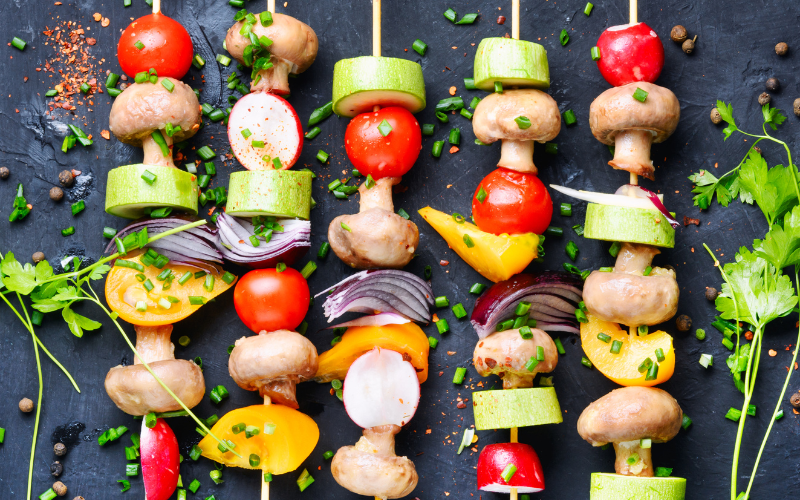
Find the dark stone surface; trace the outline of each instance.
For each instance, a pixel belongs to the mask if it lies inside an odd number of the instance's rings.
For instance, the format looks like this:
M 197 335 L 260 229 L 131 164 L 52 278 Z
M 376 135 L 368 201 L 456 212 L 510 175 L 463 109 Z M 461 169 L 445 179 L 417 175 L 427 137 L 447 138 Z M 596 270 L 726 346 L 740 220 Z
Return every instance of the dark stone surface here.
M 655 446 L 654 462 L 689 480 L 687 499 L 728 499 L 735 425 L 723 417 L 728 408 L 742 403 L 723 362 L 728 353 L 710 324 L 715 309 L 703 297 L 706 285 L 719 288 L 719 278 L 702 246 L 703 241 L 728 260 L 737 247 L 765 234 L 759 210 L 739 203 L 701 213 L 692 206 L 688 174 L 703 167 L 720 174 L 736 165 L 749 145 L 736 135 L 727 144 L 707 116 L 717 98 L 732 102 L 741 127 L 756 131 L 761 122 L 756 100 L 769 76 L 779 77 L 783 89 L 772 97 L 776 106 L 789 110 L 798 92 L 799 5 L 775 1 L 640 2 L 639 18 L 654 28 L 665 43 L 666 67 L 658 83 L 673 90 L 681 101 L 682 115 L 677 132 L 666 143 L 653 147 L 657 180 L 643 185 L 666 194 L 666 205 L 679 214 L 700 218 L 702 225 L 679 229 L 676 247 L 656 259 L 676 267 L 681 291 L 680 311 L 709 333 L 704 343 L 668 324 L 663 327 L 675 337 L 677 364 L 674 378 L 661 386 L 675 397 L 695 424 L 669 443 Z M 16 35 L 30 42 L 23 54 L 5 45 L 0 97 L 0 164 L 11 168 L 11 178 L 0 182 L 0 206 L 3 219 L 10 212 L 16 183 L 23 182 L 34 211 L 21 223 L 1 223 L 0 251 L 12 251 L 24 261 L 40 249 L 54 262 L 67 253 L 96 258 L 103 249 L 102 226 L 124 227 L 125 222 L 102 212 L 107 170 L 141 159 L 141 151 L 98 136 L 108 125 L 109 97 L 97 94 L 90 114 L 81 106 L 79 123 L 96 138 L 94 146 L 62 153 L 59 148 L 72 115 L 60 111 L 46 118 L 44 92 L 53 85 L 47 74 L 34 72 L 51 53 L 40 33 L 57 19 L 81 22 L 98 41 L 91 54 L 106 61 L 96 69 L 101 82 L 107 68 L 118 71 L 115 48 L 120 29 L 149 10 L 143 0 L 126 9 L 121 0 L 73 2 L 14 0 L 0 6 L 0 21 L 7 40 Z M 75 339 L 57 314 L 48 317 L 36 333 L 78 380 L 82 393 L 76 393 L 58 369 L 42 355 L 45 388 L 33 479 L 34 496 L 51 486 L 52 435 L 70 435 L 62 479 L 70 494 L 92 499 L 143 497 L 141 479 L 133 478 L 131 490 L 120 496 L 117 480 L 124 478 L 124 438 L 100 449 L 95 437 L 111 425 L 136 428 L 139 422 L 117 410 L 102 387 L 107 369 L 133 357 L 111 323 L 88 305 L 78 310 L 105 323 L 103 329 Z M 579 122 L 558 135 L 559 155 L 535 154 L 543 181 L 612 193 L 628 176 L 607 166 L 608 150 L 593 138 L 587 124 L 590 101 L 608 87 L 588 55 L 603 28 L 627 22 L 627 1 L 596 1 L 591 18 L 583 16 L 584 1 L 523 0 L 521 37 L 541 42 L 549 51 L 553 96 L 563 110 L 573 109 Z M 432 377 L 423 386 L 419 412 L 397 439 L 397 451 L 413 458 L 421 478 L 414 495 L 420 498 L 478 498 L 475 483 L 476 453 L 455 454 L 464 427 L 472 425 L 472 411 L 456 409 L 456 397 L 470 398 L 470 388 L 480 380 L 470 363 L 476 337 L 467 321 L 457 321 L 449 311 L 440 311 L 453 328 L 430 357 Z M 421 123 L 434 123 L 433 106 L 454 84 L 467 101 L 481 92 L 463 90 L 462 78 L 471 76 L 475 46 L 482 38 L 511 32 L 510 2 L 458 1 L 384 1 L 383 55 L 418 59 L 425 70 L 429 107 L 418 116 Z M 408 191 L 395 197 L 396 206 L 407 210 L 421 230 L 421 249 L 407 270 L 421 274 L 425 265 L 432 265 L 434 291 L 471 309 L 470 284 L 484 280 L 454 255 L 415 211 L 423 206 L 469 214 L 471 196 L 480 178 L 493 170 L 500 148 L 474 146 L 470 123 L 457 115 L 450 120 L 464 132 L 461 152 L 436 160 L 429 155 L 433 140 L 445 138 L 450 127 L 437 126 L 435 138 L 426 138 L 417 166 L 403 179 Z M 587 499 L 590 472 L 613 471 L 613 452 L 592 448 L 578 437 L 574 424 L 584 407 L 616 386 L 597 371 L 583 367 L 577 338 L 564 338 L 567 351 L 553 375 L 565 418 L 562 425 L 521 429 L 520 440 L 535 446 L 545 467 L 547 489 L 535 499 Z M 6 429 L 5 443 L 0 446 L 0 498 L 24 498 L 34 414 L 21 414 L 15 406 L 22 397 L 36 398 L 38 384 L 31 338 L 5 307 L 0 311 L 1 381 L 0 425 Z M 309 23 L 320 37 L 320 57 L 307 73 L 292 81 L 292 103 L 304 120 L 314 108 L 330 100 L 332 67 L 338 59 L 371 53 L 370 2 L 292 0 L 279 10 Z M 189 334 L 192 344 L 175 348 L 178 358 L 203 357 L 207 387 L 225 384 L 232 397 L 216 408 L 207 399 L 195 409 L 202 417 L 258 402 L 257 395 L 237 389 L 227 373 L 227 346 L 248 333 L 237 317 L 229 293 L 175 327 L 174 338 Z M 165 0 L 163 10 L 186 25 L 207 64 L 204 71 L 191 70 L 185 81 L 203 88 L 203 100 L 221 107 L 230 92 L 221 84 L 232 70 L 214 63 L 235 10 L 222 0 Z M 317 481 L 303 496 L 324 499 L 356 498 L 334 483 L 322 453 L 355 442 L 360 434 L 328 387 L 307 383 L 297 389 L 302 409 L 320 424 L 319 446 L 304 464 Z M 322 124 L 323 134 L 306 144 L 300 163 L 319 173 L 314 190 L 319 205 L 313 214 L 313 251 L 325 240 L 327 225 L 334 216 L 357 211 L 357 200 L 339 201 L 324 191 L 327 182 L 349 168 L 342 141 L 347 121 L 333 117 Z M 764 357 L 755 400 L 760 414 L 747 425 L 739 476 L 745 482 L 788 366 L 795 335 L 792 319 L 771 325 L 763 348 L 778 350 L 778 357 Z M 788 415 L 773 430 L 753 492 L 756 498 L 787 498 L 789 489 L 797 485 L 798 421 L 787 402 L 798 383 L 792 382 L 783 407 Z M 258 498 L 259 480 L 253 471 L 225 469 L 223 485 L 215 486 L 208 477 L 212 462 L 183 462 L 184 484 L 197 477 L 203 484 L 196 498 Z M 582 222 L 585 204 L 576 203 L 572 218 L 554 217 L 554 224 L 565 227 L 564 239 L 549 238 L 544 268 L 560 268 L 568 239 L 579 243 L 581 269 L 613 264 L 605 244 L 578 238 L 568 228 Z M 315 293 L 352 273 L 331 254 L 309 281 Z M 65 167 L 85 173 L 60 204 L 52 202 L 47 194 Z M 330 346 L 320 302 L 309 312 L 309 335 L 321 352 Z M 209 143 L 220 152 L 227 150 L 225 128 L 211 123 L 191 143 L 198 147 Z M 691 57 L 668 39 L 671 27 L 682 23 L 699 41 Z M 275 478 L 271 499 L 299 498 L 295 481 L 300 471 Z M 184 452 L 199 438 L 190 419 L 171 420 Z M 453 26 L 440 15 L 450 5 L 461 14 L 479 11 L 481 18 L 473 26 Z M 479 432 L 478 446 L 508 440 L 508 432 Z M 217 162 L 218 174 L 211 185 L 224 185 L 236 162 Z M 779 135 L 795 147 L 797 120 L 792 114 Z M 468 366 L 468 386 L 456 387 L 450 382 L 456 366 Z M 73 219 L 67 202 L 85 198 L 88 210 Z M 430 45 L 427 56 L 420 59 L 410 48 L 418 36 Z M 716 366 L 706 371 L 696 363 L 701 352 L 714 354 Z M 764 147 L 769 163 L 786 163 L 777 147 Z M 331 153 L 331 164 L 322 166 L 313 158 L 319 148 Z M 789 55 L 780 59 L 773 48 L 781 40 L 791 45 Z M 90 19 L 95 11 L 112 20 L 107 29 Z M 557 42 L 562 27 L 572 38 L 565 48 Z M 76 235 L 64 239 L 58 231 L 74 224 Z M 75 421 L 85 425 L 80 439 L 74 439 Z M 250 10 L 261 10 L 265 2 L 247 2 Z M 495 24 L 500 14 L 508 17 L 505 26 Z M 555 203 L 569 200 L 554 194 Z

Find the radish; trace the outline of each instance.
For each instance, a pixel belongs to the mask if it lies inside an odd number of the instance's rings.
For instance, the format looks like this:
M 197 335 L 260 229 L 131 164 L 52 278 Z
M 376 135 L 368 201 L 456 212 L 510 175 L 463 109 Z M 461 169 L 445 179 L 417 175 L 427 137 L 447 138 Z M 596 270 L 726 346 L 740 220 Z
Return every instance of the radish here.
M 250 170 L 289 169 L 298 159 L 303 147 L 303 135 L 301 122 L 293 107 L 284 99 L 273 94 L 258 92 L 248 94 L 237 101 L 229 116 L 228 125 L 229 141 L 234 154 L 244 167 Z
M 164 419 L 159 418 L 153 428 L 147 428 L 146 419 L 142 420 L 140 442 L 141 468 L 146 500 L 168 500 L 176 490 L 179 478 L 180 456 L 177 440 L 173 432 Z
M 477 485 L 479 490 L 484 491 L 510 494 L 513 487 L 519 493 L 535 493 L 544 490 L 543 470 L 539 458 L 531 446 L 521 443 L 488 444 L 481 452 L 477 466 Z M 507 480 L 503 477 L 505 473 Z
M 346 410 L 352 421 L 364 429 L 391 424 L 402 426 L 409 422 L 416 412 L 420 397 L 420 386 L 416 372 L 412 364 L 404 359 L 400 353 L 377 347 L 359 357 L 350 367 L 344 381 L 343 400 Z

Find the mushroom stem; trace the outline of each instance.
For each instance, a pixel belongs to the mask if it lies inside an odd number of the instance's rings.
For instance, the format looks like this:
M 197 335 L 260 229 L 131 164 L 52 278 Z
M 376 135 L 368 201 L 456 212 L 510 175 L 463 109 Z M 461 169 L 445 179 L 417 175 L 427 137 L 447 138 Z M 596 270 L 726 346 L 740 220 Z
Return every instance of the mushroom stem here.
M 251 84 L 251 92 L 255 92 L 264 91 L 281 95 L 286 95 L 290 93 L 288 79 L 293 67 L 291 62 L 270 54 L 270 62 L 274 65 L 270 68 L 265 70 L 260 70 Z
M 161 148 L 152 137 L 151 135 L 148 135 L 142 139 L 142 146 L 144 153 L 143 164 L 148 165 L 163 166 L 177 168 L 173 162 L 172 153 L 173 138 L 162 132 L 162 135 L 169 149 L 169 155 L 164 155 Z
M 401 428 L 393 424 L 384 425 L 368 428 L 363 430 L 363 438 L 359 440 L 355 447 L 361 451 L 369 452 L 382 456 L 396 456 L 395 449 L 395 435 L 400 432 Z
M 398 184 L 402 178 L 396 177 L 386 177 L 375 181 L 375 185 L 371 188 L 367 188 L 366 183 L 362 183 L 359 188 L 360 198 L 360 206 L 359 213 L 365 212 L 373 208 L 378 208 L 390 212 L 394 212 L 392 196 L 392 186 Z
M 136 349 L 148 364 L 158 361 L 175 359 L 174 354 L 174 344 L 171 342 L 170 337 L 173 329 L 173 325 L 155 326 L 143 326 L 135 325 L 136 337 Z M 142 360 L 137 356 L 134 362 L 135 365 L 142 364 Z
M 641 244 L 623 243 L 616 260 L 614 272 L 639 275 L 643 275 L 646 268 L 651 265 L 654 256 L 661 253 L 659 249 L 653 246 Z
M 501 156 L 497 166 L 527 173 L 537 174 L 538 171 L 533 162 L 534 141 L 530 140 L 512 140 L 504 139 L 501 145 Z
M 614 169 L 625 170 L 635 174 L 640 175 L 652 180 L 653 178 L 654 167 L 650 157 L 651 146 L 654 137 L 652 131 L 632 129 L 619 132 L 615 137 L 615 147 L 614 158 L 609 163 Z
M 649 477 L 654 476 L 651 452 L 651 448 L 641 448 L 639 440 L 616 443 L 613 443 L 616 454 L 615 467 L 617 474 L 630 476 Z

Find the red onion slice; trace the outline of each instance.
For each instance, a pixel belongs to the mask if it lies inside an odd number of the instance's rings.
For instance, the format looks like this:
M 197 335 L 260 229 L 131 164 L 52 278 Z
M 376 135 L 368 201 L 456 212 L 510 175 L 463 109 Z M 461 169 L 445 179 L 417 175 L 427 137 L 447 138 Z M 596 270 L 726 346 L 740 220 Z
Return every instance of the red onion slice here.
M 372 326 L 381 326 L 410 323 L 412 321 L 403 315 L 393 313 L 381 313 L 377 314 L 366 316 L 325 328 L 330 329 L 345 327 Z
M 418 322 L 429 322 L 432 317 L 429 309 L 433 303 L 433 292 L 427 282 L 408 272 L 396 270 L 367 270 L 355 274 L 316 295 L 317 297 L 332 291 L 323 304 L 324 313 L 330 322 L 348 312 L 375 313 L 394 313 Z
M 672 216 L 663 203 L 660 197 L 655 193 L 638 185 L 628 184 L 622 187 L 627 187 L 628 190 L 638 191 L 642 194 L 637 194 L 637 196 L 647 198 L 655 207 L 667 220 L 674 229 L 680 226 L 679 222 L 675 219 Z
M 253 246 L 250 237 L 254 235 L 255 229 L 250 221 L 228 215 L 221 211 L 216 222 L 219 232 L 219 240 L 217 248 L 225 259 L 231 262 L 255 268 L 273 267 L 279 262 L 290 265 L 305 254 L 311 246 L 310 238 L 311 228 L 309 221 L 290 219 L 278 220 L 283 228 L 283 232 L 273 232 L 269 242 L 261 241 L 258 247 Z
M 513 317 L 517 304 L 521 301 L 531 302 L 530 316 L 537 320 L 537 327 L 547 331 L 568 331 L 572 333 L 579 333 L 579 326 L 574 314 L 580 300 L 583 281 L 578 277 L 565 272 L 546 271 L 534 274 L 521 274 L 497 283 L 485 291 L 477 300 L 471 316 L 471 322 L 481 340 L 494 332 L 499 323 Z
M 204 262 L 211 262 L 222 263 L 222 254 L 216 249 L 219 238 L 217 230 L 203 225 L 162 238 L 154 242 L 150 242 L 147 246 L 165 255 L 174 264 L 206 269 L 210 266 Z M 128 235 L 147 227 L 148 235 L 153 236 L 181 226 L 199 219 L 180 216 L 163 218 L 144 218 L 133 222 L 118 232 L 116 237 L 123 239 Z M 105 254 L 110 254 L 116 250 L 116 243 L 111 239 L 105 250 Z

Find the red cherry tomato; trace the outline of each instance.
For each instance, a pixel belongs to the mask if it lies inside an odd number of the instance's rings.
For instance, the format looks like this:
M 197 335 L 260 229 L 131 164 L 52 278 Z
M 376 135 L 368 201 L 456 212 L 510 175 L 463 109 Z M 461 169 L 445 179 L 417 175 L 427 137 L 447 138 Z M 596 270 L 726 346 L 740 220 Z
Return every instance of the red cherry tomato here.
M 307 282 L 297 270 L 288 267 L 280 273 L 275 269 L 261 269 L 248 272 L 237 283 L 234 293 L 234 306 L 240 318 L 248 328 L 257 333 L 261 331 L 271 332 L 282 329 L 295 330 L 302 322 L 309 308 L 310 294 Z
M 187 31 L 181 24 L 165 15 L 160 13 L 147 15 L 132 22 L 123 32 L 120 38 L 117 51 L 120 64 L 123 71 L 133 78 L 137 73 L 154 68 L 159 76 L 181 79 L 187 72 L 192 62 L 194 52 L 191 39 Z
M 376 112 L 363 113 L 352 119 L 347 128 L 345 136 L 345 143 L 347 155 L 355 168 L 364 175 L 370 175 L 376 180 L 385 177 L 399 177 L 408 172 L 418 157 L 421 149 L 421 132 L 419 124 L 410 111 L 400 107 L 385 107 Z M 385 119 L 393 129 L 384 137 L 378 127 Z
M 521 443 L 499 443 L 486 445 L 479 456 L 477 467 L 477 485 L 479 490 L 500 493 L 510 493 L 511 488 L 516 488 L 519 493 L 533 493 L 541 491 L 545 488 L 542 465 L 537 454 L 531 446 Z M 514 464 L 516 468 L 515 474 L 507 482 L 503 477 L 503 472 L 509 464 Z
M 544 233 L 551 221 L 553 209 L 552 201 L 548 192 L 541 180 L 535 175 L 502 168 L 498 168 L 483 179 L 476 190 L 472 204 L 472 213 L 475 223 L 483 231 L 498 235 L 503 233 L 516 234 L 531 232 L 538 234 Z M 486 196 L 481 203 L 480 199 L 484 192 Z
M 146 500 L 168 500 L 176 490 L 179 478 L 180 456 L 177 440 L 173 432 L 164 419 L 159 418 L 152 429 L 148 428 L 143 419 L 141 429 L 140 442 L 141 468 Z
M 596 62 L 603 77 L 613 86 L 620 86 L 639 81 L 654 83 L 661 73 L 664 63 L 664 51 L 663 44 L 654 30 L 644 23 L 639 23 L 632 25 L 624 25 L 611 27 L 605 30 L 598 39 L 597 45 L 601 58 Z

